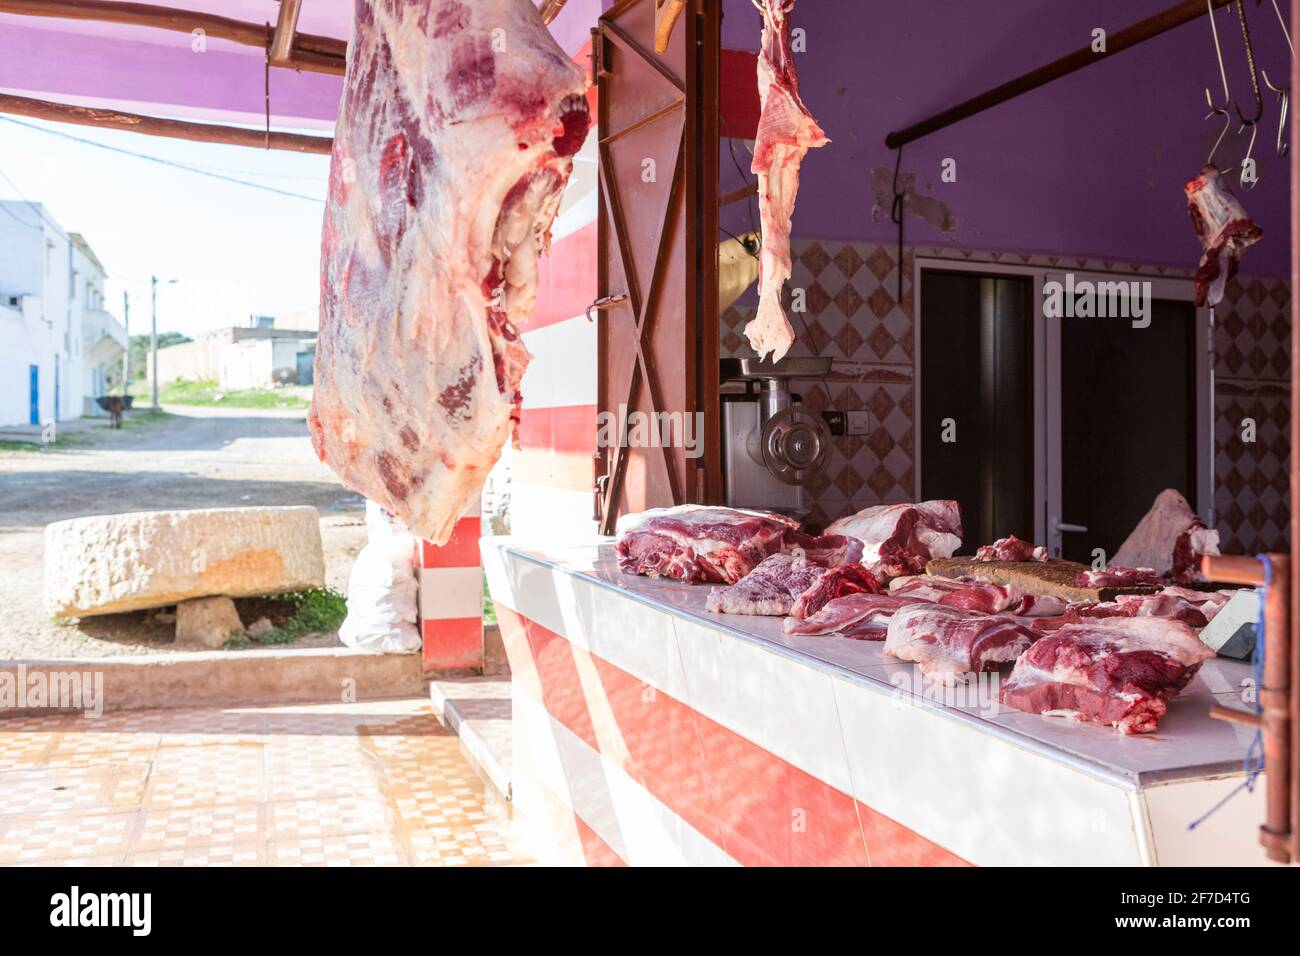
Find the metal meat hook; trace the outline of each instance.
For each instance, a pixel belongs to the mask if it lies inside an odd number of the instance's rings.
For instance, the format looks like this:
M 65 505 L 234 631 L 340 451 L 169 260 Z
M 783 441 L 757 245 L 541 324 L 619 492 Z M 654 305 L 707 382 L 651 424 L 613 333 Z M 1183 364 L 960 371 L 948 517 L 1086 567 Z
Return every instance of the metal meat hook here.
M 1231 117 L 1228 108 L 1232 101 L 1229 89 L 1217 27 L 1214 17 L 1215 12 L 1212 0 L 1207 0 L 1207 7 L 1224 97 L 1222 106 L 1216 106 L 1209 88 L 1204 89 L 1209 111 L 1203 119 L 1208 120 L 1214 116 L 1219 115 L 1224 117 L 1224 127 L 1211 150 L 1206 161 L 1207 165 L 1213 164 L 1215 154 L 1222 143 L 1231 125 Z
M 1285 158 L 1289 150 L 1289 145 L 1286 135 L 1286 126 L 1289 109 L 1290 86 L 1275 86 L 1269 79 L 1266 72 L 1261 69 L 1261 75 L 1266 86 L 1278 96 L 1280 105 L 1278 125 L 1275 148 L 1278 158 Z M 1294 58 L 1294 49 L 1289 31 L 1276 0 L 1271 0 L 1272 5 L 1292 58 Z
M 1251 136 L 1247 151 L 1240 168 L 1244 171 L 1253 160 L 1253 153 L 1259 122 L 1263 116 L 1264 108 L 1259 82 L 1259 75 L 1254 56 L 1243 0 L 1236 0 L 1235 5 L 1245 50 L 1250 77 L 1255 109 L 1254 115 L 1248 120 L 1234 99 L 1232 105 L 1241 124 L 1239 133 L 1250 127 Z M 1259 183 L 1257 174 L 1248 181 L 1239 177 L 1239 184 L 1246 189 L 1252 189 Z

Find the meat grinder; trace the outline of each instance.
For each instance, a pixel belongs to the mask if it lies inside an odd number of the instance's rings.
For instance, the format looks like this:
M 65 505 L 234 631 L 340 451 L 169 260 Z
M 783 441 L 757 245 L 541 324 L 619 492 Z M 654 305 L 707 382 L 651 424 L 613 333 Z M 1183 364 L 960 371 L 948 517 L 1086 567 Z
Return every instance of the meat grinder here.
M 791 379 L 820 379 L 831 371 L 831 358 L 787 358 L 775 363 L 754 358 L 723 359 L 720 367 L 724 477 L 727 504 L 803 517 L 812 510 L 807 485 L 828 466 L 831 450 L 831 432 L 825 420 L 790 391 Z

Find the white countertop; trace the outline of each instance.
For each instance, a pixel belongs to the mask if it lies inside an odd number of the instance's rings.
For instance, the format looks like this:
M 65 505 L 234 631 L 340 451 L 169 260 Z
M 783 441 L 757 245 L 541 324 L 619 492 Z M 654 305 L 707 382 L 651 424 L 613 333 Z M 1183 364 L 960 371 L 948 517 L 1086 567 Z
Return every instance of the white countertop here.
M 1243 682 L 1251 680 L 1250 665 L 1218 657 L 1205 663 L 1193 682 L 1173 701 L 1156 734 L 1124 736 L 1109 728 L 1060 718 L 1049 718 L 1000 707 L 986 698 L 942 701 L 930 696 L 913 698 L 915 704 L 935 708 L 957 720 L 972 723 L 1015 744 L 1053 756 L 1134 789 L 1171 781 L 1240 774 L 1254 731 L 1209 717 L 1209 708 L 1216 703 L 1243 709 Z M 795 661 L 896 695 L 927 686 L 914 665 L 883 656 L 883 643 L 829 637 L 789 637 L 782 633 L 782 618 L 708 613 L 704 607 L 711 585 L 689 585 L 670 580 L 624 574 L 617 569 L 611 538 L 577 546 L 537 548 L 534 543 L 502 537 L 485 539 L 483 543 L 551 567 L 560 572 L 584 577 L 631 599 L 755 643 Z M 1011 665 L 1004 665 L 1001 674 L 1005 677 Z

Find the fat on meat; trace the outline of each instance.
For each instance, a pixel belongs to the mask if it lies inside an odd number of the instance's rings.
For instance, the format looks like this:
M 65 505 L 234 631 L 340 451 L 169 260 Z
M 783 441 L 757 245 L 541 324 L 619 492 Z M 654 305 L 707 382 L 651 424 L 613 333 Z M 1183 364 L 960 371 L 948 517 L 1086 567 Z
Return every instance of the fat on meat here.
M 962 529 L 959 504 L 952 500 L 932 500 L 913 504 L 909 503 L 873 506 L 835 521 L 826 529 L 828 534 L 847 535 L 861 540 L 865 546 L 862 561 L 883 577 L 919 575 L 931 558 L 949 558 L 961 545 Z
M 586 72 L 560 49 L 542 22 L 534 0 L 357 0 L 331 164 L 322 240 L 321 323 L 315 366 L 315 392 L 308 422 L 316 454 L 350 487 L 400 518 L 414 533 L 444 544 L 519 422 L 520 381 L 530 358 L 517 329 L 535 305 L 538 255 L 546 251 L 564 187 L 590 127 Z
M 1151 569 L 1172 583 L 1198 582 L 1203 580 L 1199 568 L 1201 555 L 1219 555 L 1219 532 L 1208 528 L 1176 489 L 1166 489 L 1157 496 L 1152 507 L 1117 551 L 1110 562 L 1112 566 Z
M 981 614 L 935 604 L 915 604 L 897 610 L 889 622 L 884 650 L 887 655 L 919 664 L 923 675 L 933 682 L 948 686 L 966 682 L 973 674 L 994 668 L 998 663 L 1015 660 L 1040 636 L 1027 625 L 1006 614 Z
M 1202 245 L 1203 253 L 1194 276 L 1195 305 L 1214 307 L 1223 299 L 1227 283 L 1236 275 L 1239 260 L 1246 249 L 1262 238 L 1262 230 L 1248 215 L 1222 178 L 1222 174 L 1214 164 L 1210 164 L 1184 186 L 1189 214 L 1195 232 Z
M 763 512 L 689 504 L 623 515 L 617 522 L 615 551 L 620 570 L 626 573 L 674 578 L 689 583 L 735 584 L 769 556 L 781 552 L 787 532 L 799 531 L 796 519 Z
M 759 276 L 759 305 L 756 316 L 743 330 L 752 348 L 763 358 L 770 353 L 774 362 L 783 358 L 794 340 L 794 332 L 780 301 L 782 285 L 791 276 L 790 227 L 799 184 L 801 163 L 809 149 L 830 143 L 802 100 L 791 41 L 790 15 L 795 0 L 759 0 L 764 19 L 761 51 L 758 58 L 758 86 L 761 110 L 751 170 L 757 175 L 762 233 Z
M 1068 625 L 1036 642 L 1018 661 L 998 693 L 1000 702 L 1015 709 L 1050 716 L 1063 716 L 1114 727 L 1123 735 L 1154 732 L 1170 701 L 1192 680 L 1203 662 L 1216 654 L 1201 642 L 1189 625 L 1165 617 L 1132 617 L 1096 619 Z
M 884 640 L 889 620 L 898 609 L 925 602 L 918 598 L 884 593 L 861 592 L 833 599 L 805 619 L 788 617 L 783 624 L 783 631 L 787 636 L 804 637 L 832 637 L 862 640 Z
M 1161 575 L 1152 568 L 1146 567 L 1132 567 L 1113 565 L 1102 570 L 1090 570 L 1078 573 L 1075 580 L 1076 586 L 1084 588 L 1105 588 L 1146 586 L 1163 587 L 1165 583 Z

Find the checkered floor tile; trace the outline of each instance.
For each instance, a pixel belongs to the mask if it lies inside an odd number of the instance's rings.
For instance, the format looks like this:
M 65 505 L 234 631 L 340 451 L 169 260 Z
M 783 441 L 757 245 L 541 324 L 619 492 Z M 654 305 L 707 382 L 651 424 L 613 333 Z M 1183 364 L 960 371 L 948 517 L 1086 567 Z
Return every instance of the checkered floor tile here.
M 0 720 L 0 865 L 277 866 L 464 865 L 516 865 L 534 862 L 520 846 L 512 823 L 460 753 L 458 740 L 438 722 L 425 698 L 409 700 L 274 708 L 139 712 L 88 719 L 62 716 Z

